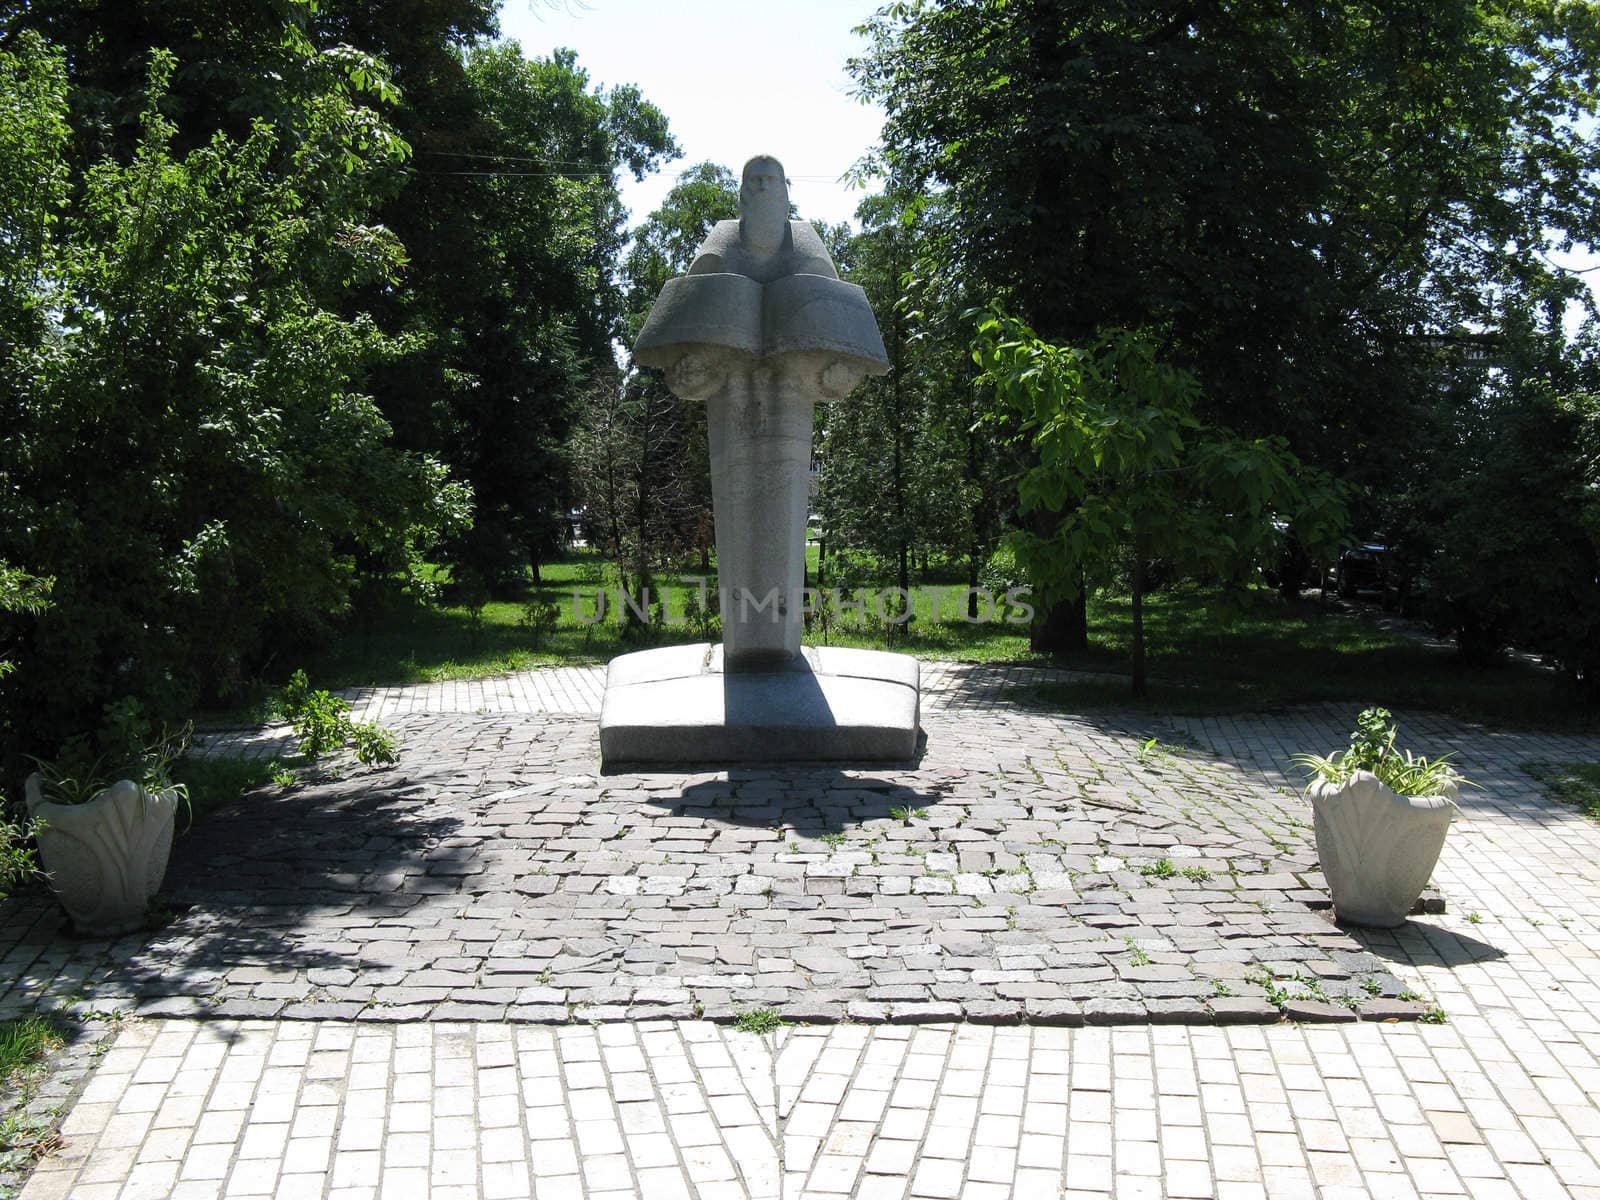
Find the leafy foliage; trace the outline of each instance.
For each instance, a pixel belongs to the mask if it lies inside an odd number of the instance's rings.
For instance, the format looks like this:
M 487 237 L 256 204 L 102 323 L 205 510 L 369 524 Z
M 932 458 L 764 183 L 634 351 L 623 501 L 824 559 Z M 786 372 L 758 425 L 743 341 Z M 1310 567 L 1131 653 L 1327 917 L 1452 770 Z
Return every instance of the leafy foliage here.
M 865 165 L 902 197 L 930 197 L 919 271 L 1003 305 L 1052 343 L 1087 348 L 1108 328 L 1156 330 L 1160 359 L 1195 378 L 1194 417 L 1247 438 L 1283 437 L 1290 452 L 1352 484 L 1352 520 L 1367 533 L 1390 523 L 1431 435 L 1433 397 L 1472 374 L 1464 365 L 1513 343 L 1560 341 L 1568 308 L 1595 315 L 1582 275 L 1557 265 L 1560 251 L 1600 242 L 1600 144 L 1593 137 L 1600 3 L 1449 2 L 1152 4 L 1123 0 L 898 0 L 864 26 L 871 47 L 850 65 L 862 93 L 887 109 L 883 146 Z M 1040 628 L 1039 648 L 1061 649 L 1074 641 L 1057 605 Z M 1046 539 L 1066 513 L 1036 506 L 1026 524 Z M 1286 579 L 1304 572 L 1303 548 L 1290 543 Z M 1472 473 L 1458 461 L 1447 478 L 1469 488 Z M 1536 368 L 1565 395 L 1547 361 Z
M 51 753 L 69 731 L 95 728 L 108 704 L 130 696 L 156 716 L 174 716 L 195 700 L 229 695 L 285 641 L 309 641 L 347 610 L 358 569 L 404 581 L 426 547 L 468 521 L 469 497 L 436 460 L 393 449 L 387 424 L 359 385 L 371 364 L 405 351 L 366 317 L 342 318 L 329 305 L 353 283 L 392 281 L 404 258 L 394 236 L 368 219 L 368 206 L 391 182 L 407 151 L 363 100 L 391 93 L 378 64 L 345 52 L 307 50 L 274 118 L 249 121 L 238 138 L 221 131 L 180 150 L 177 126 L 161 111 L 175 67 L 170 54 L 153 54 L 138 139 L 125 159 L 107 155 L 77 174 L 66 141 L 67 88 L 61 53 L 27 32 L 0 56 L 0 97 L 32 133 L 5 143 L 24 165 L 0 168 L 7 228 L 34 231 L 23 253 L 0 255 L 7 341 L 0 351 L 0 411 L 9 434 L 0 450 L 0 557 L 52 582 L 50 607 L 34 616 L 17 645 L 18 677 L 4 716 L 9 759 L 24 748 Z
M 1239 578 L 1263 559 L 1278 535 L 1274 518 L 1290 517 L 1307 543 L 1331 542 L 1343 524 L 1339 490 L 1331 479 L 1298 463 L 1281 437 L 1244 439 L 1223 428 L 1205 425 L 1195 414 L 1200 389 L 1194 375 L 1161 361 L 1151 335 L 1113 330 L 1082 351 L 1045 342 L 1021 322 L 993 310 L 980 317 L 973 356 L 1033 458 L 1018 481 L 1022 514 L 1041 510 L 1061 515 L 1042 532 L 1032 528 L 1014 531 L 1009 542 L 1046 602 L 1078 596 L 1085 585 L 1110 584 L 1114 566 L 1124 551 L 1132 557 L 1134 629 L 1133 692 L 1144 690 L 1144 655 L 1141 607 L 1150 563 L 1157 558 L 1226 580 Z
M 1471 784 L 1448 763 L 1450 753 L 1430 760 L 1396 748 L 1397 727 L 1390 724 L 1391 712 L 1381 708 L 1367 708 L 1360 713 L 1348 748 L 1325 757 L 1308 754 L 1294 755 L 1292 762 L 1308 771 L 1312 776 L 1336 784 L 1346 783 L 1358 771 L 1369 772 L 1398 794 L 1424 797 L 1451 794 L 1457 786 Z
M 1552 266 L 1542 254 L 1548 239 L 1594 243 L 1600 230 L 1600 147 L 1582 131 L 1599 102 L 1592 88 L 1600 13 L 1597 4 L 1439 2 L 1180 5 L 1114 0 L 907 0 L 887 5 L 866 27 L 871 50 L 851 64 L 861 90 L 888 110 L 880 165 L 912 192 L 944 189 L 943 269 L 977 280 L 1049 339 L 1084 344 L 1101 326 L 1162 327 L 1171 343 L 1164 356 L 1195 373 L 1206 397 L 1202 417 L 1249 433 L 1282 432 L 1305 458 L 1341 468 L 1394 427 L 1425 339 L 1515 312 L 1531 290 L 1591 304 L 1581 280 Z
M 597 372 L 584 395 L 571 445 L 576 485 L 585 510 L 584 527 L 589 542 L 606 552 L 628 593 L 641 598 L 657 572 L 669 564 L 696 559 L 706 569 L 714 537 L 705 406 L 675 397 L 658 371 Z M 728 169 L 705 161 L 687 171 L 636 233 L 621 270 L 626 304 L 619 329 L 630 346 L 667 280 L 688 270 L 694 253 L 717 222 L 738 217 L 738 183 Z
M 546 601 L 533 600 L 524 604 L 521 623 L 529 632 L 532 642 L 533 649 L 538 650 L 559 624 L 560 614 L 557 605 Z
M 920 258 L 929 252 L 922 205 L 903 203 L 892 193 L 864 201 L 857 212 L 865 228 L 839 245 L 840 275 L 863 288 L 878 317 L 890 360 L 890 373 L 867 381 L 821 410 L 817 502 L 829 557 L 840 551 L 867 556 L 866 570 L 853 573 L 845 560 L 826 567 L 842 581 L 911 587 L 914 564 L 934 556 L 966 560 L 969 586 L 977 586 L 977 575 L 999 535 L 998 518 L 1006 488 L 993 439 L 975 425 L 981 410 L 960 322 L 951 319 L 949 299 L 916 272 Z
M 1600 578 L 1600 391 L 1594 390 L 1600 359 L 1592 358 L 1571 368 L 1545 366 L 1533 372 L 1517 365 L 1473 395 L 1442 397 L 1432 417 L 1436 435 L 1424 449 L 1415 480 L 1394 502 L 1400 549 L 1417 580 L 1421 614 L 1446 633 L 1454 634 L 1465 657 L 1481 663 L 1492 659 L 1506 644 L 1550 655 L 1586 699 L 1600 697 Z
M 447 89 L 441 83 L 434 113 L 417 127 L 418 167 L 402 195 L 386 207 L 413 257 L 402 288 L 372 296 L 376 308 L 419 332 L 417 351 L 379 371 L 374 386 L 404 445 L 437 452 L 473 487 L 477 501 L 475 523 L 445 547 L 451 563 L 477 571 L 496 594 L 520 585 L 529 567 L 551 560 L 562 544 L 574 491 L 567 442 L 591 374 L 611 363 L 624 301 L 615 272 L 625 239 L 617 171 L 641 174 L 676 151 L 662 114 L 630 87 L 597 90 L 569 50 L 529 60 L 513 41 L 467 48 Z
M 376 723 L 355 722 L 350 719 L 348 702 L 322 689 L 312 690 L 304 670 L 296 670 L 283 690 L 277 705 L 280 715 L 293 726 L 301 753 L 310 761 L 353 744 L 357 760 L 366 765 L 386 765 L 398 761 L 398 747 L 395 737 Z
M 735 1026 L 740 1032 L 756 1035 L 765 1035 L 784 1027 L 787 1023 L 776 1009 L 768 1007 L 761 1007 L 752 1009 L 741 1009 L 736 1015 Z
M 36 850 L 30 843 L 37 833 L 39 827 L 37 822 L 14 819 L 9 815 L 6 798 L 0 795 L 0 900 L 4 899 L 14 888 L 37 875 Z
M 0 656 L 18 665 L 0 712 L 0 770 L 96 725 L 125 697 L 159 718 L 238 696 L 253 679 L 346 623 L 434 593 L 436 576 L 421 558 L 442 548 L 493 584 L 515 576 L 559 544 L 571 495 L 563 444 L 577 394 L 595 361 L 609 361 L 622 301 L 613 271 L 624 241 L 616 171 L 644 172 L 675 150 L 663 115 L 629 86 L 594 89 L 570 52 L 528 62 L 514 45 L 482 42 L 497 31 L 489 0 L 279 0 L 241 10 L 209 3 L 132 3 L 93 13 L 71 0 L 0 3 L 0 419 Z M 49 587 L 52 607 L 31 612 Z
M 44 800 L 59 805 L 86 805 L 117 781 L 131 780 L 149 794 L 171 792 L 186 815 L 192 811 L 188 786 L 175 778 L 174 769 L 189 747 L 194 727 L 188 723 L 176 730 L 165 729 L 149 741 L 149 725 L 138 716 L 136 707 L 125 703 L 107 722 L 95 744 L 83 735 L 68 742 L 56 760 L 34 760 Z

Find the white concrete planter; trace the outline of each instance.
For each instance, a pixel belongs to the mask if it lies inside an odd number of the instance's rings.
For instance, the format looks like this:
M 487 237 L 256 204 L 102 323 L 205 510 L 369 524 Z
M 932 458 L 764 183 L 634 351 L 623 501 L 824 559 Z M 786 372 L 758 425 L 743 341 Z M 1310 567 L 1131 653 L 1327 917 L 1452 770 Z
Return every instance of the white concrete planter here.
M 1313 807 L 1317 848 L 1338 921 L 1387 929 L 1402 925 L 1429 880 L 1437 862 L 1449 826 L 1457 810 L 1453 785 L 1447 794 L 1429 797 L 1400 796 L 1367 771 L 1357 771 L 1342 785 L 1317 778 L 1307 791 Z
M 152 793 L 130 780 L 115 782 L 84 804 L 62 805 L 44 800 L 41 777 L 35 773 L 24 783 L 27 812 L 46 824 L 38 836 L 42 864 L 52 887 L 80 933 L 92 936 L 114 936 L 142 927 L 150 901 L 162 883 L 171 848 L 179 793 L 171 789 Z

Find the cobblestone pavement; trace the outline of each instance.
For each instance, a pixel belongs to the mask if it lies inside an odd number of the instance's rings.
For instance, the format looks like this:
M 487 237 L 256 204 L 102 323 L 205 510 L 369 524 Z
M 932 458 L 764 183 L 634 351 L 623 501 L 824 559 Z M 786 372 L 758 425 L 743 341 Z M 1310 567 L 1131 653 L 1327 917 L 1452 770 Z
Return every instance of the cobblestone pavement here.
M 23 1197 L 1600 1197 L 1600 829 L 1538 793 L 1518 764 L 1529 759 L 1600 759 L 1600 741 L 1477 730 L 1441 718 L 1401 715 L 1403 733 L 1430 752 L 1456 747 L 1466 770 L 1487 786 L 1466 798 L 1434 879 L 1451 902 L 1449 914 L 1415 918 L 1401 932 L 1365 937 L 1360 951 L 1406 986 L 1439 1001 L 1448 1024 L 1155 1025 L 799 1024 L 761 1037 L 700 1020 L 527 1024 L 512 997 L 495 1019 L 391 1024 L 368 1002 L 354 1019 L 264 1021 L 221 1018 L 222 1004 L 195 1007 L 214 1019 L 130 1021 L 104 1057 L 64 1128 L 66 1146 L 35 1174 Z M 1191 828 L 1229 832 L 1236 809 L 1191 795 L 1209 788 L 1246 805 L 1295 851 L 1304 850 L 1304 812 L 1278 786 L 1289 751 L 1341 744 L 1350 712 L 1310 709 L 1262 718 L 1173 719 L 1144 727 L 1078 722 L 1005 709 L 1002 686 L 980 722 L 932 705 L 927 772 L 940 769 L 939 741 L 990 757 L 984 792 L 963 792 L 958 777 L 928 807 L 1019 804 L 1005 814 L 1026 832 L 1043 820 L 1033 767 L 1063 796 L 1088 770 L 1073 754 L 1103 756 L 1106 778 L 1083 780 L 1089 797 L 1129 795 Z M 1148 920 L 1187 910 L 1173 886 L 1135 872 L 1094 869 L 1068 880 L 1082 905 L 1095 892 L 1116 892 L 1115 915 Z M 1175 855 L 1172 845 L 1122 840 L 1129 865 L 1156 852 L 1176 862 L 1226 861 L 1236 869 L 1248 852 Z M 586 786 L 641 791 L 637 812 L 660 800 L 644 784 L 658 777 L 592 779 Z M 944 837 L 984 819 L 980 812 L 963 823 L 895 819 L 884 830 L 936 830 Z M 357 779 L 332 786 L 323 807 L 358 806 Z M 1018 913 L 1048 908 L 1064 925 L 1074 906 L 1041 905 L 1033 893 L 1016 893 Z M 675 911 L 688 943 L 641 939 L 643 945 L 693 945 L 697 907 Z M 595 1001 L 600 1018 L 673 1005 Z M 891 945 L 896 926 L 849 929 L 870 945 Z M 797 856 L 802 867 L 852 852 L 822 844 Z M 1047 773 L 1037 753 L 1047 735 L 1067 764 Z M 523 757 L 566 761 L 559 752 L 571 730 Z M 982 912 L 999 903 L 954 891 L 936 894 Z M 982 929 L 996 947 L 1040 930 Z M 1155 832 L 1125 819 L 1135 812 L 1095 820 L 1103 828 Z M 1137 753 L 1150 735 L 1192 751 Z M 36 980 L 81 961 L 29 962 Z M 380 808 L 367 814 L 371 837 L 392 837 Z M 772 893 L 820 898 L 813 914 L 849 891 Z M 1287 910 L 1303 888 L 1265 888 Z M 489 837 L 469 845 L 498 870 Z M 573 850 L 583 862 L 607 852 L 600 845 Z M 1181 926 L 1144 925 L 1167 938 Z M 268 927 L 285 940 L 294 922 Z
M 817 768 L 597 775 L 594 717 L 522 712 L 409 712 L 388 719 L 405 746 L 400 766 L 250 796 L 177 846 L 165 893 L 181 913 L 165 930 L 115 942 L 68 942 L 52 904 L 14 905 L 1 932 L 16 979 L 0 1007 L 80 995 L 93 1006 L 169 1016 L 560 1021 L 729 1018 L 741 1007 L 774 1007 L 790 1019 L 879 1021 L 1190 1022 L 1328 1019 L 1422 1014 L 1385 963 L 1329 921 L 1303 800 L 1228 761 L 1170 745 L 1175 733 L 1156 724 L 1064 717 L 1006 701 L 1042 671 L 942 668 L 930 671 L 926 753 L 912 769 Z M 509 704 L 534 696 L 579 697 L 594 672 L 572 671 L 573 687 L 510 680 L 457 692 L 469 704 L 504 685 Z M 365 696 L 365 714 L 400 710 L 404 696 Z

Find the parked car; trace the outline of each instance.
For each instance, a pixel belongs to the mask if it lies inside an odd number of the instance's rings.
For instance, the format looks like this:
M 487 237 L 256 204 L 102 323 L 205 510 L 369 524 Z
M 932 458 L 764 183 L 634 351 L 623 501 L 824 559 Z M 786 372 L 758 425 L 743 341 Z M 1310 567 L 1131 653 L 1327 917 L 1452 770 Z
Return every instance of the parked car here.
M 1382 544 L 1369 543 L 1348 549 L 1341 553 L 1335 569 L 1335 583 L 1339 596 L 1351 599 L 1362 592 L 1375 593 L 1382 597 L 1387 596 L 1390 579 L 1390 551 Z

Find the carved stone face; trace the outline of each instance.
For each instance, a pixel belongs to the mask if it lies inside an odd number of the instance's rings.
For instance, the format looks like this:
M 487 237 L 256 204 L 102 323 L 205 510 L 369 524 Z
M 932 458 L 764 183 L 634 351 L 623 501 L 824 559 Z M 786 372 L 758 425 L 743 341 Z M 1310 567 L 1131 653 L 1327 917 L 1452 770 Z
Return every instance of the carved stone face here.
M 744 167 L 740 194 L 741 240 L 749 250 L 772 253 L 781 248 L 788 221 L 789 200 L 783 166 L 771 156 L 760 156 L 750 160 Z

